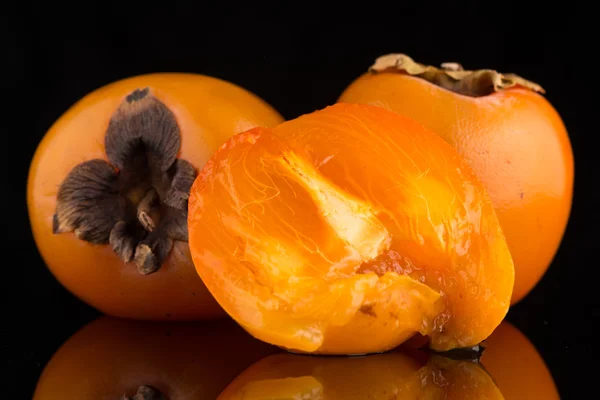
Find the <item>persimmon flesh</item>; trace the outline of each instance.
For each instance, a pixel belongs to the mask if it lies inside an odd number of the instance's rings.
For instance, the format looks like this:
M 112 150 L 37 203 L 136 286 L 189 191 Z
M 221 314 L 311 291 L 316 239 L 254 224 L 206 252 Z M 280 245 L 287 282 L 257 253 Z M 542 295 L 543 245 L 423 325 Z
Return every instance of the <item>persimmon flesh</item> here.
M 104 313 L 123 318 L 184 320 L 217 317 L 225 314 L 205 288 L 192 263 L 187 242 L 187 204 L 190 187 L 199 170 L 219 146 L 232 135 L 256 126 L 275 126 L 283 120 L 279 113 L 257 96 L 234 84 L 204 75 L 157 73 L 124 79 L 93 91 L 76 103 L 53 124 L 38 146 L 30 167 L 27 192 L 28 211 L 35 242 L 48 268 L 63 286 L 79 298 Z
M 221 306 L 250 333 L 262 340 L 296 352 L 340 354 L 354 354 L 378 352 L 393 348 L 417 332 L 431 337 L 431 347 L 440 350 L 476 345 L 490 334 L 507 313 L 514 277 L 512 260 L 487 193 L 468 166 L 448 144 L 416 122 L 389 111 L 374 106 L 338 104 L 281 124 L 274 128 L 256 128 L 230 138 L 202 169 L 190 192 L 188 220 L 190 250 L 198 273 Z

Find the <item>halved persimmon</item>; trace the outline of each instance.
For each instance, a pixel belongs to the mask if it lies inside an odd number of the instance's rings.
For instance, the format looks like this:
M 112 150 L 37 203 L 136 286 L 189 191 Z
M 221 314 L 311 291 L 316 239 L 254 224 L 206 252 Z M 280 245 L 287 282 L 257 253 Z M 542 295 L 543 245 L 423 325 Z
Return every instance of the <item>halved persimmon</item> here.
M 466 71 L 458 63 L 444 63 L 441 68 L 420 64 L 403 54 L 390 54 L 378 58 L 369 71 L 361 75 L 346 88 L 339 98 L 339 102 L 376 105 L 399 113 L 415 120 L 432 130 L 455 148 L 473 169 L 490 195 L 511 252 L 515 266 L 515 283 L 511 303 L 515 304 L 527 295 L 542 278 L 552 261 L 559 247 L 569 219 L 572 204 L 574 177 L 574 158 L 568 133 L 559 113 L 546 98 L 541 95 L 544 91 L 540 86 L 513 74 L 502 74 L 490 69 Z
M 494 330 L 508 310 L 514 279 L 512 259 L 487 193 L 468 165 L 450 145 L 418 123 L 387 110 L 375 106 L 338 104 L 284 123 L 272 129 L 256 128 L 232 137 L 208 161 L 191 189 L 188 215 L 189 243 L 194 265 L 211 293 L 228 313 L 255 337 L 296 352 L 350 354 L 378 352 L 393 348 L 418 332 L 430 337 L 433 349 L 442 350 L 476 345 Z
M 119 317 L 142 319 L 199 319 L 225 315 L 199 279 L 191 261 L 187 241 L 187 202 L 191 185 L 199 170 L 219 146 L 232 135 L 256 126 L 275 126 L 283 120 L 277 111 L 257 96 L 234 84 L 204 75 L 158 73 L 124 79 L 93 91 L 70 108 L 49 130 L 39 145 L 31 164 L 28 178 L 27 203 L 33 235 L 40 253 L 52 273 L 63 286 L 79 298 L 104 313 Z

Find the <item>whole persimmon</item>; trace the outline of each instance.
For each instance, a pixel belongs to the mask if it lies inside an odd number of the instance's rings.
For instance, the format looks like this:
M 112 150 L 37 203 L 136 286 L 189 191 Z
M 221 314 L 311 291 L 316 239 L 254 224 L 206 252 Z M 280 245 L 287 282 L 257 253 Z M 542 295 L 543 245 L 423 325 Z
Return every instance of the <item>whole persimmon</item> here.
M 540 86 L 513 74 L 502 74 L 492 70 L 465 71 L 458 63 L 444 63 L 441 68 L 419 64 L 404 54 L 390 54 L 377 59 L 369 71 L 358 78 L 344 90 L 338 101 L 345 103 L 356 103 L 376 105 L 394 111 L 418 121 L 439 135 L 456 149 L 463 158 L 468 162 L 489 192 L 510 249 L 515 266 L 515 285 L 511 302 L 515 304 L 528 294 L 546 272 L 560 245 L 569 217 L 572 203 L 574 172 L 574 160 L 568 133 L 558 112 L 541 94 L 543 90 Z
M 33 400 L 82 399 L 146 400 L 175 399 L 214 400 L 223 389 L 239 374 L 256 361 L 280 350 L 252 338 L 231 319 L 222 319 L 218 321 L 189 322 L 139 321 L 118 319 L 111 317 L 100 317 L 82 328 L 66 341 L 55 353 L 45 367 L 36 385 Z
M 435 355 L 422 362 L 421 358 L 399 351 L 362 357 L 306 357 L 290 354 L 276 354 L 267 356 L 254 364 L 232 381 L 216 400 L 312 399 L 331 400 L 393 399 L 404 400 L 424 399 L 489 400 L 504 400 L 503 396 L 488 373 L 476 362 L 465 360 L 454 360 Z
M 119 81 L 94 91 L 75 104 L 53 124 L 38 146 L 30 167 L 27 192 L 28 211 L 35 242 L 47 266 L 61 284 L 82 300 L 106 314 L 120 317 L 146 319 L 192 319 L 224 315 L 199 278 L 191 261 L 187 241 L 187 204 L 190 187 L 199 170 L 219 146 L 232 135 L 256 126 L 273 126 L 284 120 L 273 108 L 255 95 L 231 83 L 204 75 L 159 73 L 139 76 Z
M 398 345 L 418 332 L 431 338 L 431 347 L 437 350 L 474 346 L 487 337 L 506 315 L 515 278 L 512 259 L 488 194 L 469 166 L 451 146 L 417 122 L 387 110 L 374 106 L 337 104 L 271 128 L 255 128 L 230 138 L 207 162 L 190 191 L 188 226 L 192 259 L 205 284 L 226 312 L 257 338 L 298 353 L 359 354 L 385 351 Z
M 484 350 L 481 359 L 482 364 L 494 379 L 506 400 L 521 400 L 532 399 L 559 400 L 560 396 L 552 375 L 543 358 L 534 345 L 521 331 L 507 321 L 503 321 L 492 334 L 483 344 Z

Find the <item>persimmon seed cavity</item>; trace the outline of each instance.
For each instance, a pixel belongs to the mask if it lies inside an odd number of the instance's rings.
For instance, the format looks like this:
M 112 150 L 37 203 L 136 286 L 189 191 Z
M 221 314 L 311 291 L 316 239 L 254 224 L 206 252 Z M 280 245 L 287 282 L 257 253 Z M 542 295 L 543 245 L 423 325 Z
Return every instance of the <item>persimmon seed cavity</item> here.
M 134 261 L 141 274 L 155 273 L 165 261 L 175 241 L 187 241 L 187 204 L 191 186 L 197 174 L 196 170 L 189 162 L 177 158 L 181 143 L 179 127 L 173 113 L 159 100 L 152 95 L 149 88 L 138 89 L 127 95 L 110 120 L 105 136 L 105 149 L 108 161 L 98 159 L 86 161 L 74 167 L 62 183 L 58 191 L 56 211 L 52 223 L 53 234 L 73 232 L 77 238 L 98 245 L 110 244 L 117 255 L 126 263 Z
M 142 385 L 137 389 L 136 393 L 133 397 L 125 395 L 121 396 L 120 400 L 167 400 L 166 396 L 162 394 L 159 390 L 151 386 L 147 385 Z

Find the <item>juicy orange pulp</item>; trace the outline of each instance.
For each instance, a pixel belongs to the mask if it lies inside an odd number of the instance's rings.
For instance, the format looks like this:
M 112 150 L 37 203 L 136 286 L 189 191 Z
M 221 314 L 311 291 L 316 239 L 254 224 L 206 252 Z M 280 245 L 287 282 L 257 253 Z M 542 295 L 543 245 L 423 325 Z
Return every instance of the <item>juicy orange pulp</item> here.
M 191 190 L 189 213 L 190 250 L 198 272 L 221 306 L 251 334 L 264 341 L 298 352 L 347 354 L 379 352 L 393 348 L 417 332 L 431 337 L 431 347 L 440 350 L 476 345 L 488 336 L 507 314 L 514 280 L 513 262 L 487 193 L 470 169 L 452 147 L 414 121 L 374 106 L 338 104 L 284 123 L 273 129 L 257 128 L 232 137 L 208 162 Z

